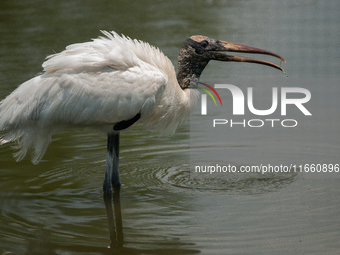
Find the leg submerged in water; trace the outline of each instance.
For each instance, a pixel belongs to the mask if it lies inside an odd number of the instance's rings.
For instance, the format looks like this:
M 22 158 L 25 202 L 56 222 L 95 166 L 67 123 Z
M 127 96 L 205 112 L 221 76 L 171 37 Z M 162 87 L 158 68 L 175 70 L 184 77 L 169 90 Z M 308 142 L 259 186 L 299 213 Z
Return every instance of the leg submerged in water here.
M 122 220 L 120 202 L 120 190 L 121 184 L 119 176 L 119 133 L 108 134 L 107 151 L 106 165 L 105 172 L 105 176 L 103 185 L 104 197 L 104 201 L 106 209 L 108 220 L 110 236 L 111 243 L 110 247 L 113 249 L 119 249 L 123 247 L 124 239 L 122 227 Z M 112 210 L 112 199 L 114 206 L 114 214 Z M 114 219 L 115 217 L 116 225 Z M 115 214 L 114 218 L 113 216 Z
M 115 189 L 120 188 L 121 184 L 119 176 L 119 142 L 120 134 L 118 133 L 113 133 L 108 135 L 107 150 L 106 164 L 104 181 L 103 185 L 103 189 L 104 193 L 112 193 L 113 191 L 112 187 Z

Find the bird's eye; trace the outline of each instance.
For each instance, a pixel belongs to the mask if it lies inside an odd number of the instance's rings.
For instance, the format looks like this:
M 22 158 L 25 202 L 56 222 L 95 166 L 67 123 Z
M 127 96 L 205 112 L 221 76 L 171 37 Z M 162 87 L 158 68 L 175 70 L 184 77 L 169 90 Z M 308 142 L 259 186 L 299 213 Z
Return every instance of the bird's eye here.
M 202 42 L 201 40 L 201 44 L 200 42 L 201 46 L 205 47 L 204 48 L 208 46 L 208 41 L 204 40 Z

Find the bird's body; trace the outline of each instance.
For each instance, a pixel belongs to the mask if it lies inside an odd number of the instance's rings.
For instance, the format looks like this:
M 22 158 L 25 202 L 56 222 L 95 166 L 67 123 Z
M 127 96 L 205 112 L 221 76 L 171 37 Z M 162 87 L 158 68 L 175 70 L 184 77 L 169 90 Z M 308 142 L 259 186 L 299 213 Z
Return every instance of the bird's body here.
M 107 161 L 104 184 L 104 192 L 112 192 L 111 186 L 120 186 L 118 166 L 119 156 L 119 132 L 128 129 L 136 122 L 144 123 L 149 129 L 164 132 L 173 133 L 177 127 L 188 115 L 198 96 L 197 83 L 203 70 L 210 60 L 248 62 L 268 65 L 281 70 L 281 68 L 269 62 L 224 54 L 222 51 L 232 51 L 265 54 L 284 59 L 275 53 L 246 46 L 212 39 L 204 36 L 193 36 L 185 40 L 178 58 L 178 71 L 177 76 L 171 62 L 162 52 L 147 43 L 120 36 L 114 32 L 110 33 L 102 31 L 105 37 L 100 37 L 89 42 L 70 45 L 60 53 L 49 56 L 43 64 L 43 73 L 25 82 L 0 103 L 0 131 L 6 132 L 0 140 L 0 145 L 12 141 L 18 141 L 20 150 L 17 154 L 17 159 L 21 160 L 26 154 L 30 147 L 34 147 L 34 154 L 32 161 L 37 164 L 44 154 L 51 140 L 51 135 L 65 128 L 76 127 L 88 127 L 101 130 L 108 134 L 108 144 Z
M 52 134 L 65 128 L 76 127 L 90 127 L 109 133 L 113 131 L 113 124 L 131 119 L 139 113 L 141 114 L 140 122 L 144 122 L 150 129 L 172 133 L 182 121 L 190 112 L 190 92 L 197 95 L 196 90 L 183 90 L 178 85 L 174 68 L 171 62 L 162 52 L 146 43 L 104 32 L 107 37 L 101 37 L 90 42 L 70 45 L 61 53 L 52 55 L 43 63 L 44 73 L 24 83 L 0 103 L 0 130 L 8 130 L 7 135 L 2 139 L 2 143 L 19 139 L 21 149 L 17 156 L 19 160 L 23 158 L 30 147 L 35 147 L 33 162 L 38 163 L 50 142 Z

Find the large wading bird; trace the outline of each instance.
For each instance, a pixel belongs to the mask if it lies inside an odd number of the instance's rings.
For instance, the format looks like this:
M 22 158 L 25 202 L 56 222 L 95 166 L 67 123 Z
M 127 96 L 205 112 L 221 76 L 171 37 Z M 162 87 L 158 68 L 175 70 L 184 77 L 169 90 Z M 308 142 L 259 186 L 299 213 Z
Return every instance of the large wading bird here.
M 271 55 L 285 61 L 281 56 L 265 50 L 213 39 L 199 35 L 192 36 L 184 41 L 178 57 L 178 72 L 176 76 L 174 67 L 169 59 L 158 49 L 144 42 L 119 35 L 114 32 L 101 31 L 105 36 L 84 43 L 72 44 L 60 53 L 49 55 L 43 65 L 43 73 L 25 82 L 8 96 L 0 102 L 0 131 L 5 131 L 0 144 L 17 141 L 20 149 L 16 156 L 17 160 L 23 159 L 30 147 L 34 148 L 32 163 L 38 163 L 44 154 L 51 140 L 51 135 L 65 128 L 78 127 L 87 127 L 103 131 L 108 134 L 106 167 L 103 187 L 104 193 L 112 193 L 114 188 L 119 188 L 121 184 L 119 177 L 119 138 L 120 132 L 128 129 L 136 123 L 144 123 L 149 129 L 172 133 L 190 112 L 192 102 L 196 100 L 199 94 L 196 89 L 201 73 L 210 60 L 245 62 L 267 65 L 282 70 L 282 68 L 272 63 L 254 59 L 226 54 L 225 51 L 263 54 Z

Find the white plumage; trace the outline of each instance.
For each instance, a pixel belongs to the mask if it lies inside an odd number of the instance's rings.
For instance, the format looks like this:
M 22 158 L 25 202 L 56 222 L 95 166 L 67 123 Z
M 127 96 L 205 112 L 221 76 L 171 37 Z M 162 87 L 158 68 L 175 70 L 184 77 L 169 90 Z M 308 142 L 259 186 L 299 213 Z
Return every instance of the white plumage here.
M 101 31 L 107 37 L 100 37 L 89 42 L 70 45 L 60 53 L 49 56 L 43 64 L 44 72 L 40 75 L 25 82 L 0 103 L 0 130 L 7 131 L 0 141 L 0 144 L 18 140 L 20 151 L 16 154 L 17 160 L 21 160 L 26 154 L 30 147 L 34 147 L 33 163 L 38 163 L 44 154 L 53 134 L 65 128 L 81 126 L 95 128 L 110 133 L 114 124 L 132 118 L 137 114 L 141 114 L 140 122 L 144 122 L 149 129 L 172 133 L 190 112 L 190 91 L 194 100 L 198 94 L 197 90 L 182 89 L 178 84 L 174 68 L 170 60 L 161 52 L 147 43 L 120 36 L 114 32 Z

